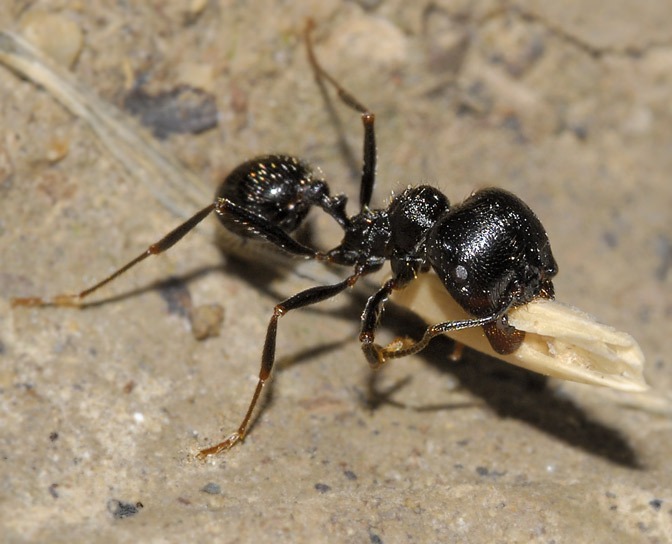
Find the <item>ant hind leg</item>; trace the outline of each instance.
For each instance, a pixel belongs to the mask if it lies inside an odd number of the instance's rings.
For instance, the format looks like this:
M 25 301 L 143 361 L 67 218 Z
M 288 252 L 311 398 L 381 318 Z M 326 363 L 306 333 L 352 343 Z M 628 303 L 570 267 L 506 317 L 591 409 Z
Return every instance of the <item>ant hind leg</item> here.
M 32 297 L 14 298 L 10 301 L 13 307 L 22 306 L 77 306 L 85 298 L 114 280 L 149 256 L 165 252 L 182 239 L 188 233 L 192 230 L 215 209 L 215 204 L 210 204 L 156 242 L 148 247 L 145 251 L 114 272 L 98 283 L 76 294 L 62 294 L 49 298 Z
M 80 292 L 72 294 L 60 294 L 50 298 L 32 297 L 24 297 L 14 298 L 10 301 L 13 307 L 24 306 L 30 307 L 39 306 L 78 306 L 82 300 L 117 278 L 150 256 L 165 252 L 172 247 L 209 215 L 214 211 L 218 214 L 231 216 L 234 220 L 247 226 L 259 236 L 288 253 L 300 257 L 317 259 L 321 258 L 321 254 L 314 250 L 301 244 L 292 238 L 284 231 L 267 220 L 243 208 L 224 198 L 220 199 L 204 208 L 155 243 L 150 245 L 145 251 L 96 284 Z

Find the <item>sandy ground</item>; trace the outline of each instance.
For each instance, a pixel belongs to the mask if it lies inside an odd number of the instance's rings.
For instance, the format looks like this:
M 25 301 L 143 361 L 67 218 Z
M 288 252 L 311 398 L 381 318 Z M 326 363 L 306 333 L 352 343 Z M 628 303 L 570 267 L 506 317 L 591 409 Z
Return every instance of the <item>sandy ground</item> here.
M 193 461 L 189 455 L 235 429 L 251 395 L 266 324 L 274 303 L 311 283 L 293 276 L 275 277 L 251 266 L 233 266 L 206 237 L 196 235 L 120 280 L 87 309 L 10 309 L 11 296 L 48 295 L 85 287 L 141 251 L 175 225 L 177 220 L 119 166 L 90 131 L 44 91 L 0 67 L 0 526 L 4 541 L 217 542 L 672 542 L 672 423 L 668 417 L 626 408 L 593 389 L 550 384 L 469 351 L 459 363 L 448 363 L 449 341 L 438 340 L 422 355 L 393 363 L 373 381 L 355 338 L 366 289 L 283 319 L 280 328 L 278 369 L 269 398 L 245 444 L 208 463 Z M 153 94 L 188 83 L 213 93 L 219 114 L 218 127 L 200 134 L 175 134 L 160 144 L 212 186 L 241 160 L 270 151 L 287 151 L 320 166 L 335 190 L 357 195 L 357 175 L 337 144 L 337 133 L 312 78 L 300 39 L 305 17 L 317 19 L 316 43 L 324 64 L 377 115 L 379 143 L 377 204 L 408 184 L 431 181 L 457 202 L 478 186 L 499 185 L 522 196 L 545 223 L 561 270 L 555 285 L 558 297 L 637 337 L 647 357 L 647 377 L 657 394 L 672 389 L 671 353 L 672 63 L 672 6 L 657 1 L 367 2 L 191 2 L 140 2 L 4 1 L 0 27 L 18 29 L 27 16 L 44 9 L 76 23 L 85 38 L 72 73 L 106 100 L 120 106 L 134 75 L 143 74 Z M 186 299 L 196 306 L 214 303 L 224 308 L 221 335 L 197 342 L 183 313 Z M 357 161 L 362 133 L 357 115 L 339 107 L 346 138 Z M 388 311 L 388 335 L 420 331 L 415 321 Z M 328 229 L 316 238 L 323 247 L 336 243 L 337 232 Z

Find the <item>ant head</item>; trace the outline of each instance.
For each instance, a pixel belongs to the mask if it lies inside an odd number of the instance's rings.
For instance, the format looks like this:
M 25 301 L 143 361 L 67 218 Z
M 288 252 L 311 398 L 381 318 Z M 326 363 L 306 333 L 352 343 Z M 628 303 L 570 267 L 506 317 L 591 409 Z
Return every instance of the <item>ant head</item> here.
M 406 189 L 393 200 L 388 209 L 391 232 L 391 245 L 393 250 L 397 255 L 416 254 L 424 243 L 427 234 L 440 217 L 449 210 L 450 204 L 446 196 L 437 189 L 426 185 Z

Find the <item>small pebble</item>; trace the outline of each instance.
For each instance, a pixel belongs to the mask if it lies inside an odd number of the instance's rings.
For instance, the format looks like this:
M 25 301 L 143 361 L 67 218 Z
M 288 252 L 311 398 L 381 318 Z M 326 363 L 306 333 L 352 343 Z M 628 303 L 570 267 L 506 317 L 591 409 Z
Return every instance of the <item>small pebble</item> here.
M 62 138 L 54 137 L 49 140 L 47 147 L 46 154 L 46 158 L 49 163 L 56 163 L 60 161 L 66 157 L 69 151 L 69 142 Z
M 186 19 L 190 22 L 196 20 L 200 16 L 207 6 L 209 0 L 191 0 L 187 8 L 186 15 Z
M 224 315 L 224 310 L 222 306 L 218 304 L 209 304 L 195 307 L 192 312 L 191 317 L 192 334 L 198 340 L 203 340 L 207 338 L 219 335 L 223 321 Z
M 201 89 L 207 92 L 213 94 L 217 92 L 215 81 L 215 71 L 212 65 L 204 63 L 196 63 L 190 62 L 179 65 L 177 72 L 177 79 L 186 83 L 191 87 Z
M 69 68 L 73 66 L 77 59 L 83 46 L 83 33 L 76 23 L 62 15 L 40 11 L 34 11 L 24 16 L 21 22 L 21 28 L 25 37 L 57 63 Z
M 142 503 L 138 502 L 134 504 L 115 499 L 110 499 L 107 504 L 107 509 L 115 519 L 122 519 L 134 516 L 144 507 Z
M 210 482 L 201 488 L 201 491 L 210 494 L 220 494 L 221 492 L 221 486 L 213 482 Z
M 323 483 L 318 483 L 313 487 L 320 493 L 326 493 L 330 491 L 331 489 L 332 488 L 328 485 Z

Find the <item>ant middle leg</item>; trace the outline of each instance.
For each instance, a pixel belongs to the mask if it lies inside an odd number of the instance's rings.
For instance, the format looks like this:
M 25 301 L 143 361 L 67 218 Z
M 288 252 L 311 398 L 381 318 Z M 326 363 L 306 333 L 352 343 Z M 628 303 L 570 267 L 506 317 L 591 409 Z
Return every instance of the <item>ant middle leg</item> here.
M 266 336 L 262 353 L 260 370 L 258 380 L 250 403 L 243 419 L 237 430 L 220 443 L 202 450 L 197 454 L 197 458 L 204 459 L 211 455 L 215 455 L 228 450 L 239 442 L 243 441 L 247 433 L 256 406 L 264 386 L 270 378 L 275 361 L 275 355 L 278 320 L 292 310 L 309 306 L 333 297 L 348 288 L 353 286 L 365 271 L 359 270 L 341 282 L 332 285 L 312 287 L 291 297 L 276 305 L 268 325 Z
M 377 156 L 375 133 L 375 116 L 373 112 L 359 101 L 353 94 L 348 91 L 328 72 L 320 64 L 314 51 L 312 40 L 312 32 L 315 25 L 313 20 L 309 19 L 306 24 L 305 35 L 305 40 L 309 61 L 314 72 L 318 85 L 322 86 L 322 81 L 328 82 L 336 91 L 340 99 L 350 108 L 360 113 L 364 129 L 363 154 L 363 162 L 360 189 L 360 196 L 359 203 L 362 210 L 368 207 L 370 203 L 375 182 L 375 176 Z

